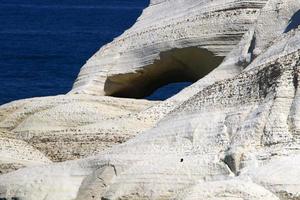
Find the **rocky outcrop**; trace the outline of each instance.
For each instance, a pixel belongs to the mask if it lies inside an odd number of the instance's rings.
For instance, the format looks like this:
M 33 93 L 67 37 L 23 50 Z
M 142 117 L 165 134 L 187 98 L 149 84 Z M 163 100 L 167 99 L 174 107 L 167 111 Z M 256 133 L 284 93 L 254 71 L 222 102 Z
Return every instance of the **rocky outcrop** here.
M 260 9 L 267 1 L 230 1 L 229 5 L 221 1 L 204 1 L 200 3 L 196 1 L 183 2 L 179 1 L 172 2 L 163 1 L 159 2 L 152 2 L 133 27 L 111 43 L 104 47 L 90 59 L 82 69 L 73 89 L 69 95 L 64 96 L 41 98 L 15 102 L 1 107 L 0 129 L 31 145 L 37 150 L 43 153 L 52 161 L 62 161 L 94 155 L 115 144 L 121 143 L 153 126 L 179 104 L 193 95 L 198 89 L 190 89 L 162 103 L 130 99 L 130 100 L 100 97 L 103 92 L 92 93 L 88 92 L 100 87 L 107 88 L 112 91 L 106 95 L 129 97 L 141 97 L 149 95 L 153 90 L 167 83 L 181 81 L 196 81 L 207 74 L 221 63 L 224 57 L 240 39 L 242 35 L 256 19 Z M 219 78 L 223 79 L 240 71 L 240 67 L 224 69 L 232 73 L 225 73 L 221 72 Z M 106 72 L 104 84 L 93 79 Z M 169 12 L 165 12 L 164 16 L 160 15 L 162 9 L 169 8 L 172 4 L 174 8 Z M 76 85 L 81 85 L 81 79 L 93 84 L 84 84 L 77 89 Z M 111 65 L 119 69 L 114 74 Z M 109 60 L 108 68 L 101 65 Z M 97 94 L 97 97 L 78 93 Z M 217 80 L 216 75 L 210 76 L 213 81 Z M 87 71 L 92 71 L 92 73 L 81 76 Z M 224 24 L 231 24 L 225 27 Z M 95 70 L 100 70 L 98 74 Z M 83 90 L 79 88 L 88 88 Z
M 81 158 L 88 156 L 94 155 L 115 144 L 122 143 L 130 138 L 152 126 L 155 121 L 147 120 L 139 120 L 137 114 L 141 111 L 156 104 L 158 102 L 151 102 L 143 100 L 125 99 L 120 99 L 108 97 L 96 97 L 83 95 L 69 96 L 62 95 L 62 96 L 38 98 L 18 101 L 2 106 L 0 112 L 1 119 L 0 122 L 0 130 L 4 131 L 15 140 L 25 142 L 33 148 L 40 152 L 49 159 L 56 162 Z M 16 143 L 11 141 L 11 149 L 20 149 Z
M 111 43 L 101 48 L 82 68 L 71 93 L 133 97 L 143 97 L 148 95 L 156 89 L 161 86 L 168 83 L 178 81 L 195 81 L 206 75 L 220 64 L 223 57 L 229 53 L 257 18 L 258 12 L 265 4 L 268 0 L 239 0 L 241 1 L 231 0 L 227 1 L 221 0 L 204 0 L 200 1 L 196 0 L 186 0 L 158 1 L 152 0 L 149 7 L 145 9 L 142 15 L 134 26 Z
M 52 163 L 49 158 L 48 158 L 41 152 L 34 148 L 23 140 L 21 139 L 16 139 L 12 134 L 8 132 L 4 132 L 0 131 L 0 161 L 0 174 L 4 174 L 18 169 L 27 166 L 31 166 L 44 164 L 48 164 Z
M 62 138 L 70 140 L 76 148 L 67 147 L 65 151 L 84 151 L 83 159 L 28 167 L 0 176 L 0 197 L 15 197 L 26 200 L 53 199 L 67 200 L 118 199 L 269 199 L 293 200 L 300 199 L 299 139 L 300 123 L 299 104 L 300 29 L 295 25 L 289 29 L 300 7 L 299 0 L 241 1 L 204 1 L 180 0 L 165 1 L 151 1 L 150 7 L 146 9 L 135 26 L 113 42 L 100 50 L 83 68 L 71 93 L 85 93 L 94 95 L 71 94 L 64 96 L 15 102 L 1 107 L 1 128 L 6 134 L 33 146 L 35 151 L 44 154 L 57 161 L 47 153 L 59 146 L 43 149 L 42 146 L 50 146 L 46 141 L 32 141 L 25 139 L 37 132 L 38 138 L 48 137 L 56 142 Z M 148 75 L 154 76 L 164 70 L 168 73 L 181 69 L 194 72 L 200 78 L 197 82 L 166 101 L 154 103 L 142 100 L 124 99 L 103 96 L 117 93 L 106 93 L 105 85 L 111 81 L 108 91 L 116 91 L 122 96 L 142 79 L 148 84 Z M 76 145 L 72 140 L 79 131 L 80 141 L 93 141 L 84 137 L 101 133 L 101 140 L 94 141 L 94 157 L 87 157 L 89 150 Z M 101 141 L 112 137 L 123 137 L 127 142 L 112 146 L 118 142 L 113 141 L 106 143 L 113 148 L 107 148 Z M 133 91 L 130 96 L 142 96 L 146 94 L 145 85 L 137 85 L 138 91 Z M 171 12 L 161 12 L 168 6 L 172 6 Z M 105 131 L 113 128 L 117 131 L 105 134 Z M 205 64 L 195 67 L 194 62 L 201 62 Z M 198 70 L 207 63 L 210 68 Z M 154 40 L 153 51 L 148 50 Z M 66 152 L 64 159 L 71 159 Z M 57 130 L 67 130 L 71 129 L 57 134 Z M 51 135 L 47 136 L 44 132 L 50 131 Z M 197 54 L 201 60 L 194 59 Z M 155 76 L 155 82 L 161 83 Z M 224 36 L 230 32 L 235 34 Z M 229 26 L 219 26 L 224 23 Z

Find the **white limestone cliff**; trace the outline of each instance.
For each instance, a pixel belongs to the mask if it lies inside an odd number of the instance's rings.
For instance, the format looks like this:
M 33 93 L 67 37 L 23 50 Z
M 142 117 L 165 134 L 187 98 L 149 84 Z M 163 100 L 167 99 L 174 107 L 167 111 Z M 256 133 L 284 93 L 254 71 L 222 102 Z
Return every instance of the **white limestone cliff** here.
M 300 61 L 300 27 L 287 28 L 300 8 L 300 0 L 213 0 L 209 1 L 181 0 L 158 0 L 151 3 L 135 25 L 112 43 L 105 46 L 89 60 L 82 70 L 70 94 L 62 96 L 32 99 L 13 102 L 0 108 L 0 129 L 3 133 L 1 137 L 21 141 L 30 147 L 26 147 L 24 153 L 15 153 L 9 156 L 19 155 L 25 157 L 27 151 L 35 152 L 27 159 L 37 161 L 29 166 L 23 159 L 16 159 L 12 164 L 18 168 L 18 164 L 26 167 L 0 176 L 0 197 L 7 198 L 15 197 L 24 200 L 75 200 L 152 199 L 258 199 L 291 200 L 300 199 L 300 145 L 299 141 L 300 121 L 299 83 Z M 132 97 L 143 96 L 157 87 L 170 81 L 177 81 L 178 69 L 194 75 L 198 81 L 171 98 L 162 102 L 152 102 L 143 100 L 115 98 L 102 95 L 108 95 Z M 158 77 L 168 79 L 153 86 Z M 139 85 L 144 79 L 151 87 Z M 63 162 L 57 162 L 75 158 L 81 159 Z M 0 162 L 4 164 L 4 159 L 0 156 Z
M 194 81 L 204 76 L 222 62 L 222 56 L 226 56 L 239 41 L 242 36 L 256 20 L 259 9 L 264 6 L 267 0 L 242 0 L 238 1 L 234 0 L 200 0 L 176 0 L 166 1 L 151 1 L 150 6 L 144 10 L 142 15 L 134 26 L 111 43 L 103 47 L 91 58 L 87 62 L 82 68 L 71 93 L 80 93 L 98 95 L 107 95 L 131 97 L 143 97 L 148 95 L 155 89 L 168 82 L 187 80 Z

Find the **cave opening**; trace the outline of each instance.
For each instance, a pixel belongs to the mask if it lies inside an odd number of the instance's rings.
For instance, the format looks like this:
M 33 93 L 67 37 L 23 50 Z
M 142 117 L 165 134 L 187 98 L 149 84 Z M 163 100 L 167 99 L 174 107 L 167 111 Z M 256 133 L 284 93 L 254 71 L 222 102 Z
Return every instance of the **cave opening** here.
M 109 96 L 129 98 L 133 98 L 155 100 L 164 100 L 176 94 L 184 88 L 190 85 L 205 76 L 219 65 L 223 61 L 224 57 L 215 55 L 211 52 L 205 49 L 196 47 L 186 47 L 188 48 L 176 49 L 160 53 L 160 58 L 152 64 L 141 69 L 133 73 L 115 75 L 108 77 L 107 82 L 106 80 L 104 91 Z
M 294 29 L 298 28 L 298 27 L 300 24 L 300 10 L 298 10 L 292 17 L 290 20 L 288 25 L 284 32 L 285 33 L 286 33 Z

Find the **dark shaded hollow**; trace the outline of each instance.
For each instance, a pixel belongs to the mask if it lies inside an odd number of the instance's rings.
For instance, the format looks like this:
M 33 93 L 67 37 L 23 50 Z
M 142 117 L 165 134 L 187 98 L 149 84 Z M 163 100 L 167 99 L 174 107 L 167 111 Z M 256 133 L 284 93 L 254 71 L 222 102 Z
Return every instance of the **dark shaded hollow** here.
M 160 59 L 155 61 L 154 63 L 134 73 L 115 75 L 108 78 L 105 84 L 104 90 L 107 96 L 134 98 L 144 98 L 152 94 L 156 90 L 161 87 L 171 83 L 182 82 L 195 82 L 206 75 L 218 66 L 223 61 L 224 57 L 216 56 L 208 50 L 195 47 L 186 47 L 188 48 L 176 49 L 160 53 Z
M 300 24 L 300 10 L 298 10 L 292 17 L 290 20 L 288 25 L 284 32 L 285 33 L 286 33 L 292 30 L 297 28 Z

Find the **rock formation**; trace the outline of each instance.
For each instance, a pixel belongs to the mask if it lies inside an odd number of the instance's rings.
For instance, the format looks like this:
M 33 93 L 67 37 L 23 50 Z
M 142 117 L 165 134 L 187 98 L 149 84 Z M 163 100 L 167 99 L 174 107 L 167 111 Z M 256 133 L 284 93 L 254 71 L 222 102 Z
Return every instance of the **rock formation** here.
M 263 0 L 252 1 L 246 0 L 239 1 L 233 0 L 223 1 L 225 0 L 203 0 L 199 1 L 195 0 L 173 0 L 169 1 L 165 0 L 160 1 L 152 0 L 149 7 L 145 9 L 142 15 L 134 26 L 111 43 L 101 48 L 82 68 L 71 93 L 120 96 L 129 97 L 143 97 L 162 85 L 171 82 L 188 80 L 193 81 L 200 79 L 221 63 L 223 57 L 226 56 L 239 41 L 242 36 L 256 19 L 258 14 L 259 9 L 263 7 L 267 1 Z
M 27 200 L 53 200 L 175 199 L 256 199 L 293 200 L 300 199 L 300 95 L 299 91 L 300 61 L 300 31 L 298 18 L 300 7 L 300 0 L 153 0 L 134 26 L 94 55 L 83 67 L 70 93 L 66 95 L 17 101 L 0 107 L 1 152 L 0 167 L 4 174 L 0 176 L 0 198 L 16 198 Z M 179 81 L 192 81 L 196 83 L 162 103 L 128 98 L 143 98 L 162 85 Z

